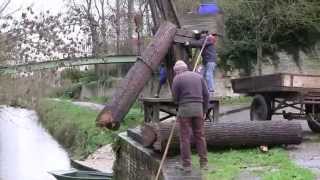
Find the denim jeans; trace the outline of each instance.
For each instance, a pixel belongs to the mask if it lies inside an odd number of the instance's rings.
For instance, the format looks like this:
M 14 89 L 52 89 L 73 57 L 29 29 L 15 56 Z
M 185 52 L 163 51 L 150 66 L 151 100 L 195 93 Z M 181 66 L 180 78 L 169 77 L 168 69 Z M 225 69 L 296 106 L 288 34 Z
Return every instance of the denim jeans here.
M 214 81 L 214 73 L 216 65 L 216 63 L 214 62 L 207 62 L 204 66 L 204 77 L 206 80 L 208 88 L 209 91 L 213 91 L 215 90 Z

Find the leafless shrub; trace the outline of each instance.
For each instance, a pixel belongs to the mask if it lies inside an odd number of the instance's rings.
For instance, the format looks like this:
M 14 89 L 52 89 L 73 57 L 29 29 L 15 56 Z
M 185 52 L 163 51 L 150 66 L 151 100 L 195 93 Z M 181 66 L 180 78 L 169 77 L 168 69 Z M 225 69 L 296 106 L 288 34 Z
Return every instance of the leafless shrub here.
M 49 97 L 53 97 L 58 94 L 62 92 L 66 87 L 70 86 L 71 82 L 65 81 L 61 81 L 56 78 L 56 74 L 51 72 L 41 73 L 41 72 L 32 76 L 0 76 L 0 104 L 6 104 L 14 106 L 21 106 L 29 108 L 33 108 L 37 103 L 40 98 Z

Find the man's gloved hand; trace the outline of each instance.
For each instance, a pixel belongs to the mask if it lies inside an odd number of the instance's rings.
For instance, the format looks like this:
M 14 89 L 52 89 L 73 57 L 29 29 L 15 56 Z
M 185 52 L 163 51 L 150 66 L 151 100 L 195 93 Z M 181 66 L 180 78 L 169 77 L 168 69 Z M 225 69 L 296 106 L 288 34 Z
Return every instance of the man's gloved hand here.
M 191 42 L 188 41 L 184 42 L 185 47 L 186 46 L 189 46 L 191 44 L 189 43 Z

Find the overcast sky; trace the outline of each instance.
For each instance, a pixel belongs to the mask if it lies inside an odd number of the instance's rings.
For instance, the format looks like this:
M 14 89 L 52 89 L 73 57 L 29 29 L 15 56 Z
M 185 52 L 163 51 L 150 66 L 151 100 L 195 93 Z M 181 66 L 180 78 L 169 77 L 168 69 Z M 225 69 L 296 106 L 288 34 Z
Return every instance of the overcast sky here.
M 49 10 L 54 13 L 57 13 L 61 11 L 64 5 L 63 0 L 10 0 L 12 1 L 8 8 L 8 10 L 9 12 L 15 10 L 20 7 L 25 8 L 33 4 L 33 7 L 34 11 L 38 12 L 39 11 L 44 11 Z M 4 0 L 0 0 L 0 2 L 2 1 Z

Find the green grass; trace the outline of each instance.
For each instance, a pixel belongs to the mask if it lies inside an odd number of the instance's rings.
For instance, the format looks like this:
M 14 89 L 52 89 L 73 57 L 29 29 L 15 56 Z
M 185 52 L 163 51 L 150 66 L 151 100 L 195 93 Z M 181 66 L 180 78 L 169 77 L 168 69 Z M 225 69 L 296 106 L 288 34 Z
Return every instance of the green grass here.
M 315 179 L 315 175 L 309 170 L 300 167 L 293 163 L 289 158 L 288 153 L 284 150 L 280 148 L 273 148 L 267 153 L 263 153 L 257 149 L 251 149 L 231 150 L 216 152 L 209 152 L 208 155 L 209 167 L 213 165 L 215 172 L 210 171 L 210 167 L 205 176 L 207 180 L 229 180 L 236 179 L 237 175 L 242 171 L 244 171 L 248 168 L 252 167 L 251 173 L 256 176 L 260 177 L 264 180 L 293 180 L 291 179 L 300 180 L 311 180 Z M 195 154 L 192 158 L 194 166 L 199 167 L 198 158 Z M 253 168 L 258 167 L 260 168 Z
M 98 112 L 84 107 L 77 106 L 66 100 L 56 101 L 46 99 L 40 101 L 36 109 L 43 124 L 58 142 L 64 146 L 74 158 L 84 158 L 89 154 L 93 152 L 98 148 L 106 144 L 110 144 L 114 141 L 116 136 L 119 132 L 124 131 L 130 127 L 134 127 L 138 124 L 140 124 L 143 119 L 143 114 L 141 110 L 136 108 L 132 108 L 129 112 L 125 118 L 124 123 L 122 123 L 121 128 L 117 131 L 112 131 L 96 127 L 95 121 L 98 114 Z
M 238 97 L 224 97 L 220 99 L 219 99 L 222 105 L 231 105 L 246 104 L 250 104 L 252 100 L 252 97 L 248 96 L 240 96 Z

